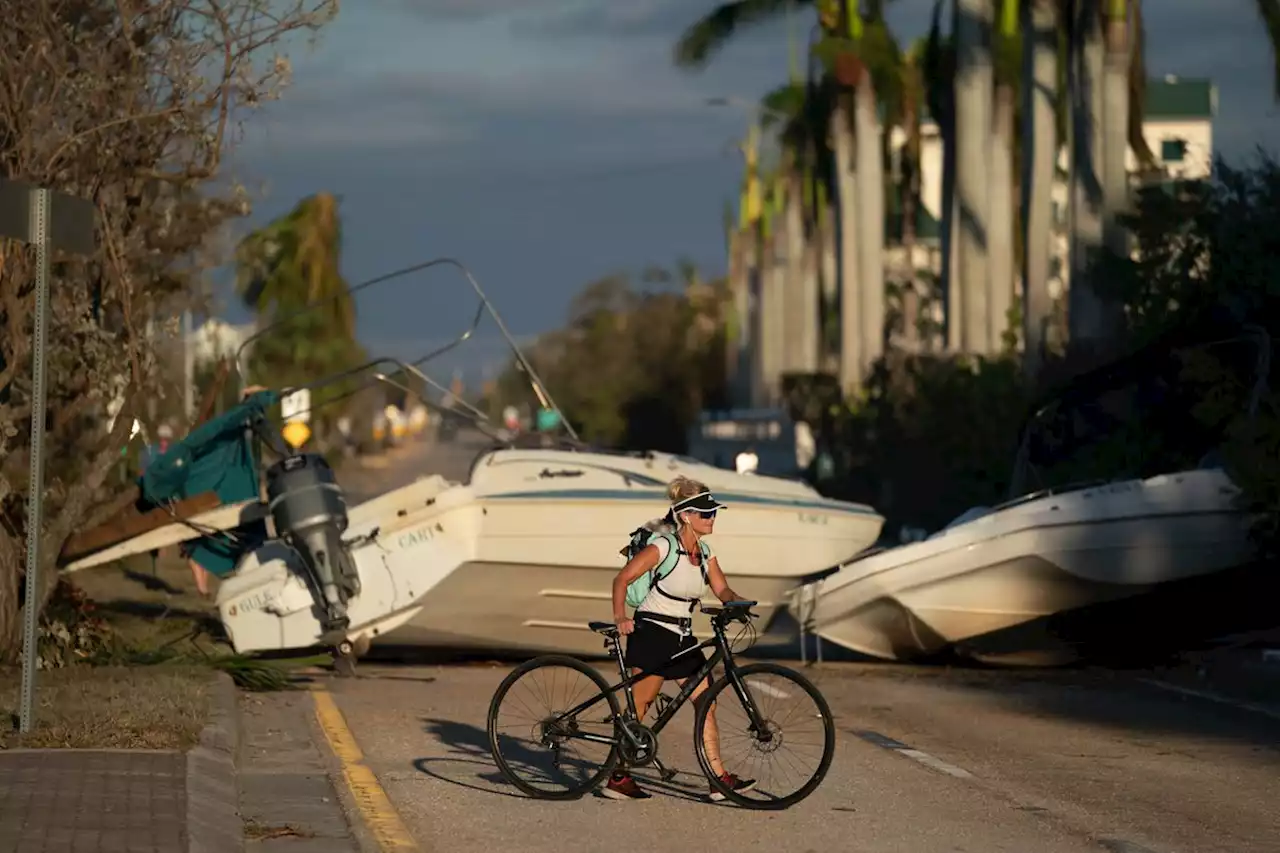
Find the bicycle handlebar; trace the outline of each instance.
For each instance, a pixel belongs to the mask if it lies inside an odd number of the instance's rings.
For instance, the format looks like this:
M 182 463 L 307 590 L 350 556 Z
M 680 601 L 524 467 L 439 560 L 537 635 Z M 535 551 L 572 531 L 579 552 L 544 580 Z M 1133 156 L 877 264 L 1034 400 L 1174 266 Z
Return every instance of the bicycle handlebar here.
M 720 607 L 712 607 L 700 606 L 701 612 L 712 617 L 713 621 L 723 624 L 729 621 L 737 620 L 747 624 L 751 618 L 757 618 L 758 614 L 751 612 L 749 608 L 757 604 L 757 601 L 747 600 L 735 600 L 722 603 Z

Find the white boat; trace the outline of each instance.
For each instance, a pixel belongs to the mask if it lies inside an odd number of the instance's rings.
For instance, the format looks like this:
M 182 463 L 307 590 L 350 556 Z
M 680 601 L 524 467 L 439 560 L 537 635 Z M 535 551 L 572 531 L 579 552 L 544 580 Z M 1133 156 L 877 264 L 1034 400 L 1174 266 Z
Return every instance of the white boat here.
M 602 654 L 601 642 L 586 623 L 610 617 L 610 582 L 623 563 L 620 551 L 634 529 L 666 512 L 666 484 L 679 474 L 707 483 L 727 507 L 710 542 L 737 593 L 759 602 L 763 625 L 805 577 L 846 561 L 878 538 L 884 519 L 868 506 L 825 499 L 802 481 L 738 473 L 666 453 L 609 453 L 588 449 L 499 447 L 481 453 L 464 483 L 431 476 L 349 508 L 330 471 L 319 457 L 289 456 L 267 469 L 266 497 L 233 502 L 77 557 L 63 568 L 77 570 L 264 519 L 273 537 L 242 555 L 219 587 L 217 602 L 223 624 L 236 650 L 243 652 L 330 646 L 358 654 L 373 641 L 523 651 Z M 275 400 L 270 393 L 254 398 L 202 433 L 201 440 L 239 441 Z M 550 400 L 526 362 L 536 392 Z
M 1156 586 L 1243 565 L 1252 555 L 1247 519 L 1232 506 L 1236 489 L 1222 470 L 1214 467 L 1028 497 L 1008 505 L 966 514 L 928 539 L 859 558 L 822 582 L 812 617 L 812 630 L 820 637 L 852 651 L 888 660 L 927 656 L 1061 612 L 1143 593 Z
M 438 490 L 409 487 L 376 499 L 387 508 L 371 514 L 356 506 L 351 515 L 371 515 L 367 524 L 380 524 L 383 543 L 392 549 L 424 539 L 447 540 L 458 548 L 459 567 L 439 580 L 420 602 L 421 609 L 389 641 L 465 647 L 598 653 L 603 647 L 586 623 L 610 616 L 610 582 L 623 563 L 619 552 L 631 530 L 666 512 L 665 484 L 679 474 L 705 482 L 729 508 L 719 516 L 710 542 L 736 592 L 757 602 L 763 626 L 805 577 L 839 564 L 876 540 L 884 520 L 869 507 L 825 499 L 803 482 L 740 474 L 668 454 L 623 455 L 581 451 L 502 449 L 484 453 L 475 465 L 469 482 Z
M 1006 663 L 1049 663 L 1070 661 L 1080 653 L 1081 638 L 1061 632 L 1063 614 L 1090 614 L 1089 609 L 1243 566 L 1256 558 L 1249 531 L 1251 519 L 1236 506 L 1237 489 L 1226 473 L 1206 456 L 1198 468 L 1155 476 L 1034 491 L 994 508 L 973 508 L 927 539 L 864 555 L 817 582 L 804 598 L 811 602 L 805 626 L 820 637 L 856 653 L 894 660 L 928 657 L 944 652 Z M 1065 415 L 1076 427 L 1083 422 L 1074 406 L 1090 403 L 1097 391 L 1106 394 L 1163 358 L 1164 349 L 1154 349 L 1078 379 L 1060 399 L 1043 406 L 1028 420 L 1015 469 L 1014 493 L 1019 494 L 1035 465 L 1029 462 L 1032 430 L 1052 416 Z M 1264 335 L 1260 343 L 1247 337 L 1195 345 L 1206 346 L 1245 340 L 1259 349 L 1250 411 L 1265 388 L 1270 346 Z M 1097 628 L 1086 617 L 1079 621 L 1086 635 Z M 1160 625 L 1143 625 L 1143 635 L 1159 634 Z

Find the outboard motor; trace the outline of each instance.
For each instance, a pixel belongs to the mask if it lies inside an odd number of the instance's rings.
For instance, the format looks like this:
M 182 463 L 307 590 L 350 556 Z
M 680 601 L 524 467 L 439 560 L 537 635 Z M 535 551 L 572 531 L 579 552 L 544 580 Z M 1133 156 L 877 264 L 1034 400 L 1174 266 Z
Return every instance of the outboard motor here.
M 348 525 L 347 507 L 343 493 L 331 468 L 321 455 L 308 453 L 289 456 L 269 467 L 266 473 L 267 497 L 277 536 L 297 552 L 311 576 L 309 580 L 323 616 L 321 621 L 325 630 L 343 629 L 348 626 L 347 601 L 360 592 L 359 576 L 349 551 L 341 538 Z

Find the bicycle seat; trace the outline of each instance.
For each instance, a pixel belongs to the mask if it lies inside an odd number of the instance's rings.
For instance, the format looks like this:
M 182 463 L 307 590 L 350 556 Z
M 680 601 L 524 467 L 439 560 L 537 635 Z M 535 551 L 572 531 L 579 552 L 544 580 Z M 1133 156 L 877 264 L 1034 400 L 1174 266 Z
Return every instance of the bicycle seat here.
M 592 631 L 606 635 L 616 635 L 618 632 L 617 626 L 611 622 L 591 621 L 587 625 Z

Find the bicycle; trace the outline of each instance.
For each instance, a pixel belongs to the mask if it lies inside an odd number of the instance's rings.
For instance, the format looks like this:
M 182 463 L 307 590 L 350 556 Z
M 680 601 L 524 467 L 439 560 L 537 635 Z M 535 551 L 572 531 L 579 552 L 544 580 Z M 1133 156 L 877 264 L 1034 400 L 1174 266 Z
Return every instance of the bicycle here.
M 765 662 L 738 665 L 724 630 L 734 620 L 750 627 L 752 601 L 730 601 L 719 607 L 701 607 L 702 612 L 711 616 L 713 636 L 701 642 L 696 649 L 715 648 L 698 674 L 688 679 L 674 700 L 660 692 L 654 703 L 659 716 L 650 728 L 637 719 L 632 686 L 651 672 L 627 675 L 619 632 L 612 622 L 590 622 L 590 629 L 602 635 L 622 680 L 610 687 L 600 673 L 577 658 L 561 655 L 540 656 L 517 667 L 502 681 L 491 699 L 487 728 L 493 758 L 504 778 L 530 797 L 551 800 L 577 799 L 600 785 L 622 760 L 630 769 L 654 765 L 665 783 L 677 774 L 658 759 L 658 736 L 700 684 L 723 662 L 725 674 L 695 701 L 694 740 L 698 763 L 713 789 L 738 806 L 754 809 L 785 809 L 805 799 L 821 784 L 833 760 L 835 745 L 834 721 L 828 704 L 815 685 L 797 671 L 778 664 Z M 792 684 L 813 703 L 812 715 L 821 732 L 821 754 L 816 771 L 795 791 L 780 796 L 752 770 L 757 786 L 749 792 L 735 792 L 713 771 L 705 735 L 709 720 L 714 720 L 721 748 L 729 728 L 721 715 L 732 705 L 715 701 L 727 690 L 731 690 L 746 716 L 747 741 L 758 759 L 780 751 L 787 740 L 777 716 L 764 712 L 760 699 L 792 696 L 794 691 L 763 686 L 752 688 L 747 682 L 761 675 L 772 675 Z M 518 683 L 541 670 L 561 669 L 582 675 L 598 692 L 584 701 L 569 700 L 567 710 L 556 708 L 535 716 L 530 732 L 535 743 L 549 751 L 555 772 L 566 771 L 561 753 L 582 744 L 609 748 L 603 763 L 563 791 L 547 791 L 517 773 L 517 765 L 528 764 L 531 750 L 505 752 L 498 719 L 504 703 Z M 602 719 L 590 712 L 602 702 L 608 705 L 609 714 Z M 610 727 L 610 733 L 597 734 L 583 729 L 594 724 Z M 624 692 L 627 706 L 623 710 L 617 692 Z

